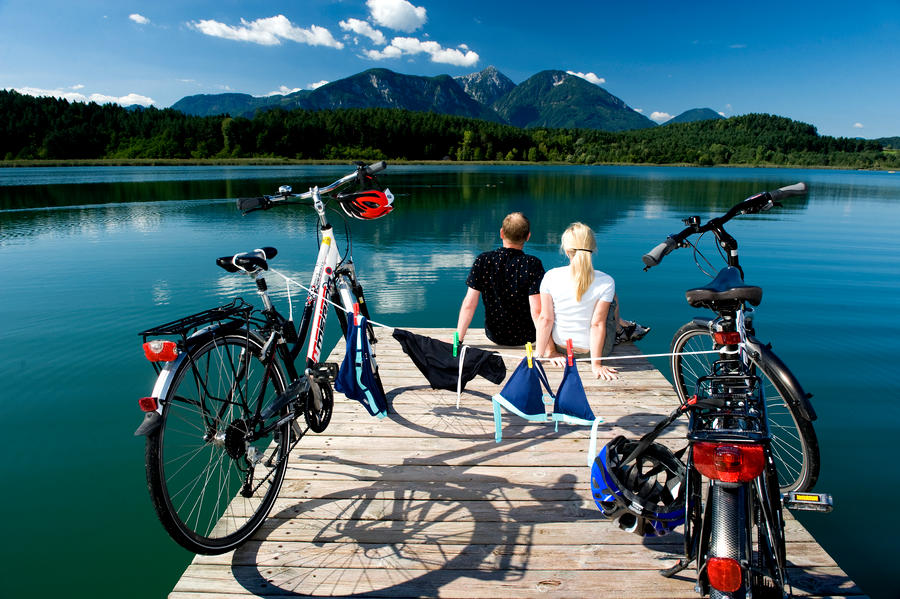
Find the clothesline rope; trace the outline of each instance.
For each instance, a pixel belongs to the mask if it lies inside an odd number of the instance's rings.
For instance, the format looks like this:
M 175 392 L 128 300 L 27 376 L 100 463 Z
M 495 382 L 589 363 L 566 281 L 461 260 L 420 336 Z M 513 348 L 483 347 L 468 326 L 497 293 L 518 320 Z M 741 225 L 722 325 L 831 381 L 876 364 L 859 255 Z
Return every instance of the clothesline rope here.
M 575 361 L 588 362 L 599 360 L 605 361 L 639 359 L 692 355 L 717 354 L 719 350 L 708 350 L 685 352 L 677 352 L 650 354 L 641 354 L 625 356 L 608 356 L 600 358 L 575 358 Z M 326 302 L 348 314 L 352 314 L 351 311 L 325 297 L 319 291 L 314 292 L 303 284 L 275 269 L 269 271 L 285 280 L 287 289 L 289 306 L 289 313 L 293 315 L 290 291 L 290 283 L 293 283 L 308 293 L 313 293 L 315 297 L 320 297 Z M 373 325 L 393 331 L 395 327 L 367 319 Z M 517 359 L 522 357 L 518 354 L 507 354 L 500 352 L 493 352 L 504 358 Z M 547 358 L 532 356 L 532 359 L 547 362 L 553 358 Z M 471 346 L 460 344 L 461 349 Z M 745 345 L 739 344 L 742 349 Z

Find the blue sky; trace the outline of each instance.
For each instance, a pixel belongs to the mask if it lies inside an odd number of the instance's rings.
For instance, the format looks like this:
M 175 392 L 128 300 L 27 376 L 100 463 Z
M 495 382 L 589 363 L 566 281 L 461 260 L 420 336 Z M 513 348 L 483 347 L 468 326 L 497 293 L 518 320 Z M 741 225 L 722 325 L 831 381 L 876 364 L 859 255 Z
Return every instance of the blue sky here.
M 870 138 L 900 135 L 900 0 L 794 2 L 759 0 L 752 2 L 573 1 L 501 0 L 308 0 L 252 2 L 196 0 L 145 2 L 93 0 L 0 0 L 0 87 L 37 95 L 58 95 L 74 100 L 169 106 L 186 95 L 232 91 L 259 96 L 309 88 L 378 66 L 414 75 L 468 74 L 492 64 L 517 83 L 544 69 L 558 69 L 579 73 L 658 122 L 692 108 L 708 107 L 727 116 L 758 112 L 777 114 L 815 125 L 821 134 Z

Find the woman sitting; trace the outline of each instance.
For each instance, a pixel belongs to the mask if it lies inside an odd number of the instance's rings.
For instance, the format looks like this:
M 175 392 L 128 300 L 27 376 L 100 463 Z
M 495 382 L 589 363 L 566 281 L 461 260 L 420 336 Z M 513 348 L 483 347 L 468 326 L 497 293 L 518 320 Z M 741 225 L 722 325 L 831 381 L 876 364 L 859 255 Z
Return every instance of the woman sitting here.
M 600 358 L 609 354 L 615 341 L 615 283 L 611 276 L 593 269 L 592 256 L 597 247 L 593 231 L 584 223 L 573 223 L 562 235 L 561 248 L 570 260 L 570 265 L 548 270 L 540 285 L 541 307 L 537 330 L 536 343 L 538 356 L 550 358 L 555 364 L 563 365 L 567 339 L 572 339 L 575 353 L 590 354 L 592 371 L 597 378 L 612 380 L 618 378 L 615 369 L 602 364 Z

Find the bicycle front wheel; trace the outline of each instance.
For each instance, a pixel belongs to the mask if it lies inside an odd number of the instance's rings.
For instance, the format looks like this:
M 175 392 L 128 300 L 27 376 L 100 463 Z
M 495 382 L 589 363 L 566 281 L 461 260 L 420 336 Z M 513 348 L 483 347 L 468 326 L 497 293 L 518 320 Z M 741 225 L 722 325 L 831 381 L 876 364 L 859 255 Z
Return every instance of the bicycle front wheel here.
M 264 434 L 259 415 L 285 388 L 284 376 L 274 362 L 267 365 L 261 361 L 262 341 L 247 330 L 232 334 L 212 337 L 189 350 L 177 369 L 163 403 L 161 426 L 147 438 L 146 463 L 149 491 L 159 519 L 172 538 L 189 551 L 204 554 L 220 554 L 236 548 L 261 526 L 278 495 L 285 473 L 290 442 L 290 424 L 286 423 Z
M 801 415 L 797 407 L 804 399 L 796 397 L 781 381 L 790 378 L 782 374 L 782 366 L 766 359 L 764 354 L 755 362 L 762 385 L 766 405 L 772 452 L 776 464 L 779 486 L 782 492 L 811 490 L 817 479 L 819 470 L 819 451 L 817 439 L 812 423 Z M 719 357 L 718 353 L 698 353 L 716 349 L 708 327 L 692 322 L 684 325 L 676 333 L 671 344 L 671 364 L 675 388 L 682 404 L 698 392 L 697 382 L 700 377 L 710 374 L 712 365 Z

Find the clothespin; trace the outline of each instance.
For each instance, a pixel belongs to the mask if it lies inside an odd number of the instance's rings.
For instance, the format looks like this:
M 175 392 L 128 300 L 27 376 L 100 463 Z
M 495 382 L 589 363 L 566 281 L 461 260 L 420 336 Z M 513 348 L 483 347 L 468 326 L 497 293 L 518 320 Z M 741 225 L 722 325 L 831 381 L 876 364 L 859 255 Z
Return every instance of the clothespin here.
M 527 362 L 528 368 L 533 368 L 533 351 L 531 343 L 527 341 L 526 346 L 526 352 Z
M 358 301 L 357 303 L 354 303 L 354 326 L 359 326 L 359 317 L 360 309 Z
M 459 344 L 459 335 L 458 331 L 454 333 L 454 334 L 452 350 L 452 355 L 453 357 L 457 357 L 458 350 Z
M 567 356 L 568 366 L 573 366 L 574 362 L 574 356 L 573 343 L 571 339 L 568 339 L 566 343 L 567 351 Z

